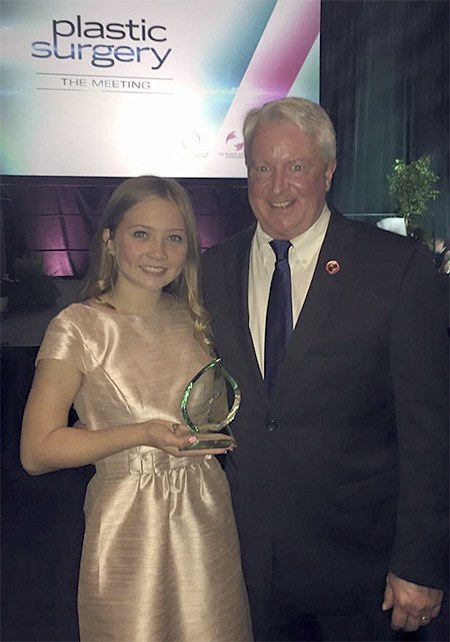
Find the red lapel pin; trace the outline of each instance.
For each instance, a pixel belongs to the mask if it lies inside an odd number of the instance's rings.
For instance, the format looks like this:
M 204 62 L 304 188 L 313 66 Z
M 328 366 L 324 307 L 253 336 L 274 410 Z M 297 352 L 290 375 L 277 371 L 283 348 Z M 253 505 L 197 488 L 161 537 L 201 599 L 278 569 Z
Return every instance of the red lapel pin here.
M 340 271 L 340 265 L 338 261 L 336 260 L 330 260 L 326 263 L 325 268 L 328 273 L 328 274 L 333 275 Z

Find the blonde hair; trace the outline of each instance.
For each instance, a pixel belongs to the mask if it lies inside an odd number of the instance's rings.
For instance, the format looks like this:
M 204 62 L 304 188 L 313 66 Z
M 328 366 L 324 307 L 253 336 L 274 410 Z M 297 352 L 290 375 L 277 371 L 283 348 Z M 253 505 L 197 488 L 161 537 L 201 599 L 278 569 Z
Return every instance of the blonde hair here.
M 108 248 L 103 239 L 103 231 L 108 228 L 112 237 L 128 211 L 136 205 L 150 198 L 161 198 L 172 202 L 178 207 L 186 226 L 187 244 L 188 248 L 186 261 L 181 272 L 173 282 L 164 287 L 164 291 L 170 293 L 180 301 L 185 302 L 194 321 L 194 334 L 208 352 L 212 354 L 212 340 L 208 314 L 203 304 L 200 292 L 200 248 L 195 217 L 189 197 L 185 189 L 174 179 L 151 176 L 142 176 L 128 179 L 121 183 L 112 194 L 107 204 L 101 219 L 91 248 L 89 266 L 80 294 L 80 300 L 94 298 L 110 292 L 113 288 L 117 278 L 117 266 L 114 256 L 108 252 Z
M 271 122 L 287 120 L 298 126 L 300 130 L 314 138 L 319 145 L 325 162 L 329 164 L 336 160 L 336 139 L 334 127 L 328 115 L 320 105 L 306 99 L 295 97 L 288 97 L 266 103 L 260 107 L 250 110 L 245 118 L 243 128 L 245 160 L 247 167 L 250 163 L 253 138 L 257 127 L 264 122 Z

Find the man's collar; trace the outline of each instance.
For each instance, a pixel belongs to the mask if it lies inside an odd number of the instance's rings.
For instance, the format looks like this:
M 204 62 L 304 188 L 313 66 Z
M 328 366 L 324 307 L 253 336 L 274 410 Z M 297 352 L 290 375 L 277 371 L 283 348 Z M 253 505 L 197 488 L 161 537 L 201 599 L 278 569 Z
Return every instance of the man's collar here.
M 310 256 L 315 253 L 318 245 L 323 241 L 330 219 L 330 210 L 325 202 L 322 212 L 318 218 L 305 232 L 290 240 L 295 250 L 295 254 L 309 260 Z M 265 233 L 258 221 L 253 241 L 255 248 L 261 255 L 263 259 L 268 257 L 272 260 L 273 253 L 268 243 L 274 238 Z

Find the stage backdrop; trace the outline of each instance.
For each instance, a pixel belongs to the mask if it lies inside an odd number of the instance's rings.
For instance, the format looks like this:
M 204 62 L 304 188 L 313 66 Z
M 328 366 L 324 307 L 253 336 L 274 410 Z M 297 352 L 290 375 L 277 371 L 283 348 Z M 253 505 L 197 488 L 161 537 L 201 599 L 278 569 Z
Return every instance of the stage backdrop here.
M 1 15 L 2 65 L 2 108 L 1 173 L 9 175 L 108 177 L 149 173 L 180 177 L 245 177 L 241 127 L 244 115 L 251 107 L 291 94 L 319 100 L 320 0 L 176 0 L 111 2 L 102 0 L 3 0 Z

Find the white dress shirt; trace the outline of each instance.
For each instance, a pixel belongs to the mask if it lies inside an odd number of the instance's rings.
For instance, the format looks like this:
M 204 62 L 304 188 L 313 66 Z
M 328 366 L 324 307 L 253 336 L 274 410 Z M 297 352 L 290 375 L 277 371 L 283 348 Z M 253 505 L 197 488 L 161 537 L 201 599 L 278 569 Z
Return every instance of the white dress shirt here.
M 258 222 L 252 241 L 250 254 L 248 294 L 249 326 L 257 359 L 262 374 L 264 377 L 264 353 L 266 314 L 271 281 L 275 264 L 275 254 L 269 243 L 273 239 L 264 232 Z M 317 262 L 318 257 L 330 219 L 330 209 L 325 205 L 320 216 L 314 224 L 302 234 L 295 238 L 290 240 L 292 246 L 289 250 L 288 258 L 291 271 L 293 322 L 295 326 L 308 292 Z

